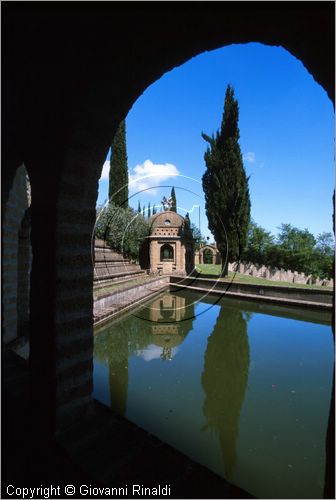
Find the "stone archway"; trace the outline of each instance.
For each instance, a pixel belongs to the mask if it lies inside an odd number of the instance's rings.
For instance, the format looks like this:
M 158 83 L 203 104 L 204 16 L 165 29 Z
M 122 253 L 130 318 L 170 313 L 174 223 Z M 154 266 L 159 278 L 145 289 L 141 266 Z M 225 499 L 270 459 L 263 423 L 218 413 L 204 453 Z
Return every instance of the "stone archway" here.
M 172 246 L 168 244 L 163 244 L 160 249 L 160 259 L 162 262 L 165 261 L 169 260 L 169 261 L 174 259 L 174 250 Z
M 254 41 L 284 47 L 299 58 L 332 99 L 334 92 L 334 61 L 333 8 L 331 2 L 309 3 L 262 3 L 216 2 L 210 5 L 176 3 L 165 10 L 159 5 L 123 5 L 111 3 L 81 6 L 80 12 L 64 4 L 43 5 L 9 3 L 3 9 L 6 69 L 4 87 L 4 102 L 7 133 L 4 141 L 5 161 L 9 168 L 4 174 L 4 204 L 9 198 L 10 180 L 17 165 L 24 161 L 31 180 L 34 202 L 31 210 L 33 261 L 31 276 L 31 378 L 37 425 L 42 433 L 50 434 L 87 411 L 92 401 L 92 363 L 93 341 L 91 236 L 94 225 L 98 180 L 111 140 L 118 125 L 141 93 L 163 74 L 200 53 L 230 44 Z M 6 326 L 9 316 L 8 310 L 3 318 Z M 111 31 L 111 17 L 115 25 Z M 40 393 L 46 396 L 41 402 Z
M 220 254 L 216 246 L 212 245 L 205 245 L 200 247 L 199 252 L 199 264 L 220 264 L 221 260 L 220 258 Z
M 214 253 L 209 249 L 205 249 L 203 253 L 203 263 L 206 264 L 213 264 Z

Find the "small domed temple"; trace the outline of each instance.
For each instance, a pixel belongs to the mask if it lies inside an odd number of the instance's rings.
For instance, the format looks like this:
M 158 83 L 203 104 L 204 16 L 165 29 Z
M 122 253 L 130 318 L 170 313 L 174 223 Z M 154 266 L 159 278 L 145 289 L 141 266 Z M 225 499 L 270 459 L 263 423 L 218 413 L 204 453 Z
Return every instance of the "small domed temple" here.
M 151 273 L 166 274 L 181 274 L 185 275 L 192 272 L 194 267 L 194 247 L 192 231 L 190 225 L 190 221 L 188 217 L 184 217 L 173 211 L 167 210 L 151 217 L 150 221 L 151 225 L 151 231 L 142 249 L 142 267 L 148 268 Z

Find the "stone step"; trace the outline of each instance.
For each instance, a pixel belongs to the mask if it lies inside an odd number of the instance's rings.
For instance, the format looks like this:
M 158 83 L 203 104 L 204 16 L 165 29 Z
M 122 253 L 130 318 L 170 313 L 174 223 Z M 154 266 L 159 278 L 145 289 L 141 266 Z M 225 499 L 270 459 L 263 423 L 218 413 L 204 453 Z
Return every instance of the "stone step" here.
M 94 285 L 98 282 L 103 281 L 105 287 L 109 282 L 114 283 L 117 281 L 122 281 L 124 277 L 125 280 L 129 279 L 133 279 L 138 276 L 144 275 L 146 271 L 139 271 L 137 272 L 119 273 L 114 275 L 96 276 L 94 276 Z
M 102 268 L 95 268 L 94 272 L 95 276 L 101 277 L 105 276 L 112 277 L 116 275 L 129 274 L 140 273 L 142 270 L 139 268 L 135 268 L 127 266 L 120 266 L 113 268 L 106 267 Z

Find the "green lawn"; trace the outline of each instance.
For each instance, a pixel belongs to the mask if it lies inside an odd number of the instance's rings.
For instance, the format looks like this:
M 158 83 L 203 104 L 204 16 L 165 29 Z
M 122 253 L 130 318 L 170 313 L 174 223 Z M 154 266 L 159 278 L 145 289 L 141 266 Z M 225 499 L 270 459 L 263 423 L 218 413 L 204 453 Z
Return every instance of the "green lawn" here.
M 265 279 L 238 273 L 229 272 L 229 278 L 222 278 L 230 281 L 232 280 L 235 282 L 257 284 L 264 284 L 280 286 L 287 286 L 308 288 L 327 289 L 331 289 L 331 287 L 324 287 L 316 285 L 310 285 L 294 283 L 290 282 L 278 281 L 269 280 Z M 201 273 L 201 278 L 203 274 L 205 277 L 214 278 L 219 277 L 221 269 L 221 265 L 205 264 L 200 264 L 196 266 L 196 270 Z

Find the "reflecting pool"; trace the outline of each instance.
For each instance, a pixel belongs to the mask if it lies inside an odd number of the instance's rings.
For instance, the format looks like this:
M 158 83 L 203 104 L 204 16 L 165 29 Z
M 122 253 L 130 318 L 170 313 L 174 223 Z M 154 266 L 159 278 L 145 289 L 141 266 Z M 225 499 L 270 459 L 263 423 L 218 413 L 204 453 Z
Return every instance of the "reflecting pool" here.
M 333 358 L 333 341 L 330 323 L 330 314 L 225 298 L 203 297 L 193 292 L 183 290 L 174 293 L 166 292 L 140 307 L 100 328 L 96 328 L 94 364 L 94 397 L 198 462 L 259 498 L 323 498 L 325 459 L 325 442 L 332 382 Z

